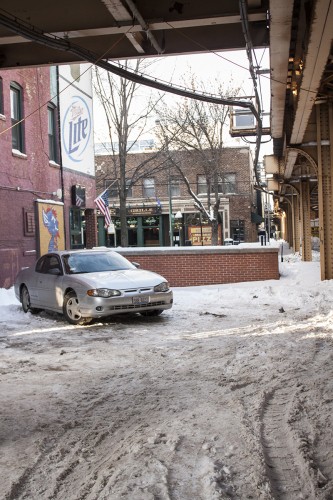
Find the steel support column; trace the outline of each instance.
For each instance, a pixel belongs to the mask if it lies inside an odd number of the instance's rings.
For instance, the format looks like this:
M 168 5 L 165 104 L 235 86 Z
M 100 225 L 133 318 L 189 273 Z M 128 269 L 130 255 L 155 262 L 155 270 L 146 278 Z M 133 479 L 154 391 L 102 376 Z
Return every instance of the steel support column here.
M 302 261 L 311 261 L 312 259 L 311 231 L 310 196 L 310 183 L 308 179 L 301 181 L 300 186 L 300 204 L 301 226 L 302 253 Z
M 286 239 L 290 247 L 292 247 L 293 243 L 293 231 L 292 233 L 293 218 L 291 202 L 288 200 L 289 201 L 286 212 Z
M 293 221 L 293 247 L 294 251 L 299 253 L 300 251 L 300 216 L 299 199 L 299 195 L 295 193 L 292 197 L 292 201 Z
M 333 230 L 332 226 L 333 218 L 333 183 L 332 179 L 333 173 L 333 118 L 332 103 L 324 103 L 316 106 L 317 129 L 318 180 L 319 223 L 320 254 L 321 274 L 321 280 L 333 279 Z

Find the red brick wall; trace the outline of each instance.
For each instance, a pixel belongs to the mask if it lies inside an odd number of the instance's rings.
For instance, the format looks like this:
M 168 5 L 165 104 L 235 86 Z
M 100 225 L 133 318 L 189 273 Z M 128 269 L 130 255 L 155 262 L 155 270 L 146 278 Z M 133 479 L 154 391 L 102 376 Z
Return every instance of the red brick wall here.
M 117 251 L 126 257 L 130 261 L 139 263 L 142 269 L 146 269 L 160 274 L 166 278 L 172 287 L 198 286 L 203 285 L 279 279 L 278 258 L 278 249 L 264 249 L 218 248 L 214 247 L 205 249 L 177 249 L 173 248 L 156 250 L 133 249 L 117 249 Z
M 64 186 L 66 244 L 66 248 L 70 248 L 69 227 L 69 210 L 72 204 L 71 199 L 71 186 L 77 184 L 84 185 L 86 189 L 86 206 L 89 211 L 87 218 L 89 229 L 87 237 L 87 245 L 92 246 L 97 245 L 95 208 L 94 200 L 96 196 L 95 181 L 93 177 L 70 171 L 64 171 L 62 179 L 60 166 L 49 161 L 48 124 L 47 104 L 50 100 L 50 68 L 19 68 L 11 70 L 0 70 L 0 76 L 2 82 L 4 110 L 0 117 L 0 161 L 0 288 L 10 288 L 13 284 L 16 275 L 21 268 L 33 265 L 36 259 L 37 251 L 37 231 L 27 232 L 26 227 L 26 216 L 27 212 L 34 214 L 36 199 L 42 199 L 59 201 L 58 197 L 52 194 Z M 10 105 L 10 85 L 12 81 L 22 86 L 23 102 L 23 113 L 26 118 L 24 122 L 25 144 L 25 155 L 19 155 L 12 151 L 11 112 Z

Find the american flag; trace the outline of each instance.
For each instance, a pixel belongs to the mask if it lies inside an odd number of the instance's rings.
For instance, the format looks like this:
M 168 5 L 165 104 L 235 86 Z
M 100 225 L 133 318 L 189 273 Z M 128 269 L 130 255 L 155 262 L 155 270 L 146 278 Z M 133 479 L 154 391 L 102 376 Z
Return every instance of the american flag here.
M 108 227 L 111 225 L 111 218 L 109 209 L 108 190 L 107 188 L 106 190 L 101 193 L 94 201 L 97 206 L 101 212 L 105 217 L 105 226 Z
M 77 193 L 76 196 L 76 206 L 80 207 L 81 206 L 83 205 L 84 201 L 82 197 L 80 197 Z

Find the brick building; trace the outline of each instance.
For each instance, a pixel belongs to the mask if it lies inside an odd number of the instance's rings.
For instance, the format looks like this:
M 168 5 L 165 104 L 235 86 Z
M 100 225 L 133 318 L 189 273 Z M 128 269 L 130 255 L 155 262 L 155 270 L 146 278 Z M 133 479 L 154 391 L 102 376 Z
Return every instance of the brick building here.
M 174 245 L 211 245 L 211 228 L 208 220 L 201 215 L 188 191 L 187 187 L 177 170 L 158 156 L 152 162 L 153 167 L 148 162 L 146 174 L 131 186 L 130 179 L 137 166 L 154 157 L 155 153 L 140 153 L 127 155 L 126 168 L 128 172 L 127 220 L 129 240 L 129 246 L 169 246 L 171 237 Z M 253 188 L 254 178 L 252 157 L 249 147 L 237 147 L 223 149 L 218 175 L 218 188 L 221 199 L 219 211 L 219 244 L 224 244 L 226 239 L 230 238 L 236 242 L 250 242 L 257 241 L 257 227 L 261 219 L 257 214 L 256 200 L 257 195 Z M 120 241 L 119 214 L 119 205 L 117 189 L 117 180 L 114 174 L 114 162 L 117 158 L 106 155 L 97 155 L 95 159 L 97 193 L 109 187 L 109 202 L 112 218 L 115 225 L 115 234 L 105 234 L 103 217 L 99 217 L 99 245 L 117 246 Z M 194 151 L 177 151 L 172 154 L 174 160 L 180 165 L 188 180 L 192 190 L 206 205 L 207 199 L 207 187 L 205 175 L 198 154 Z M 170 214 L 174 215 L 170 224 Z M 155 167 L 160 162 L 160 169 Z M 152 167 L 155 173 L 150 174 Z
M 60 137 L 65 118 L 60 121 L 58 92 L 59 84 L 59 70 L 55 67 L 0 70 L 0 288 L 9 288 L 13 283 L 17 272 L 23 267 L 31 266 L 39 255 L 51 248 L 69 248 L 96 244 L 96 214 L 94 202 L 96 196 L 93 155 L 92 158 L 92 172 L 88 173 L 72 168 L 64 156 L 62 146 L 66 139 L 64 134 Z M 61 68 L 70 75 L 72 69 L 77 73 L 79 65 Z M 67 118 L 73 118 L 72 113 L 66 111 L 64 100 L 63 112 Z M 84 200 L 78 201 L 77 195 L 84 193 Z M 64 73 L 68 84 L 73 81 Z

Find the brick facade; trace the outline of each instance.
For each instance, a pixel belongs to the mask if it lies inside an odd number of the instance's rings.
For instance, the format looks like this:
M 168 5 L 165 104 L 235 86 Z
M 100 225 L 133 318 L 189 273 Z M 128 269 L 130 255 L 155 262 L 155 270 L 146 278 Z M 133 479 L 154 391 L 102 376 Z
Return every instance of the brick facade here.
M 278 256 L 278 248 L 259 248 L 253 249 L 237 247 L 186 248 L 155 249 L 117 249 L 117 251 L 133 262 L 139 263 L 142 269 L 146 269 L 160 274 L 166 278 L 172 287 L 200 286 L 214 284 L 220 284 L 279 279 Z
M 222 152 L 219 174 L 235 174 L 235 193 L 221 194 L 220 214 L 223 220 L 222 237 L 222 244 L 224 239 L 232 236 L 230 221 L 240 221 L 244 228 L 244 241 L 251 242 L 257 241 L 257 226 L 251 220 L 251 212 L 255 212 L 256 197 L 253 187 L 254 176 L 251 153 L 249 147 L 239 147 L 235 148 L 224 148 Z M 180 178 L 179 172 L 170 163 L 164 156 L 153 153 L 128 154 L 126 162 L 126 166 L 129 180 L 137 167 L 145 163 L 146 167 L 141 169 L 141 175 L 138 181 L 133 185 L 131 194 L 127 199 L 127 205 L 133 213 L 141 207 L 155 207 L 157 198 L 161 204 L 161 214 L 165 217 L 164 228 L 168 228 L 169 200 L 168 190 L 169 178 Z M 205 174 L 199 155 L 194 151 L 178 151 L 172 153 L 173 158 L 181 167 L 189 182 L 194 193 L 198 194 L 198 176 Z M 95 156 L 96 166 L 96 177 L 97 191 L 100 192 L 109 186 L 115 180 L 114 167 L 117 157 L 105 155 Z M 189 195 L 185 182 L 180 179 L 178 196 L 172 196 L 172 210 L 174 214 L 179 211 L 185 216 L 192 214 L 199 213 L 195 207 L 193 198 Z M 144 176 L 154 178 L 155 188 L 155 196 L 151 198 L 145 196 L 143 182 Z M 111 188 L 109 200 L 111 208 L 119 206 L 118 198 Z M 199 195 L 206 207 L 206 196 Z M 169 242 L 165 237 L 163 244 L 168 246 Z M 146 175 L 142 174 L 146 169 Z M 189 238 L 187 233 L 185 239 Z
M 65 247 L 70 249 L 70 230 L 71 186 L 77 184 L 84 185 L 86 189 L 86 206 L 93 210 L 96 193 L 94 178 L 69 171 L 63 171 L 60 164 L 49 160 L 48 114 L 46 105 L 51 101 L 50 78 L 50 68 L 43 68 L 29 68 L 0 71 L 0 76 L 3 94 L 3 105 L 0 117 L 0 288 L 10 288 L 13 284 L 16 274 L 21 268 L 33 265 L 38 253 L 38 240 L 36 214 L 36 200 L 54 201 L 59 203 L 59 199 L 55 193 L 59 190 L 63 191 L 64 209 Z M 12 143 L 10 88 L 13 81 L 21 89 L 24 138 L 24 149 L 21 153 L 13 148 Z M 98 242 L 92 231 L 87 241 L 93 246 Z M 94 217 L 91 225 L 97 223 Z

